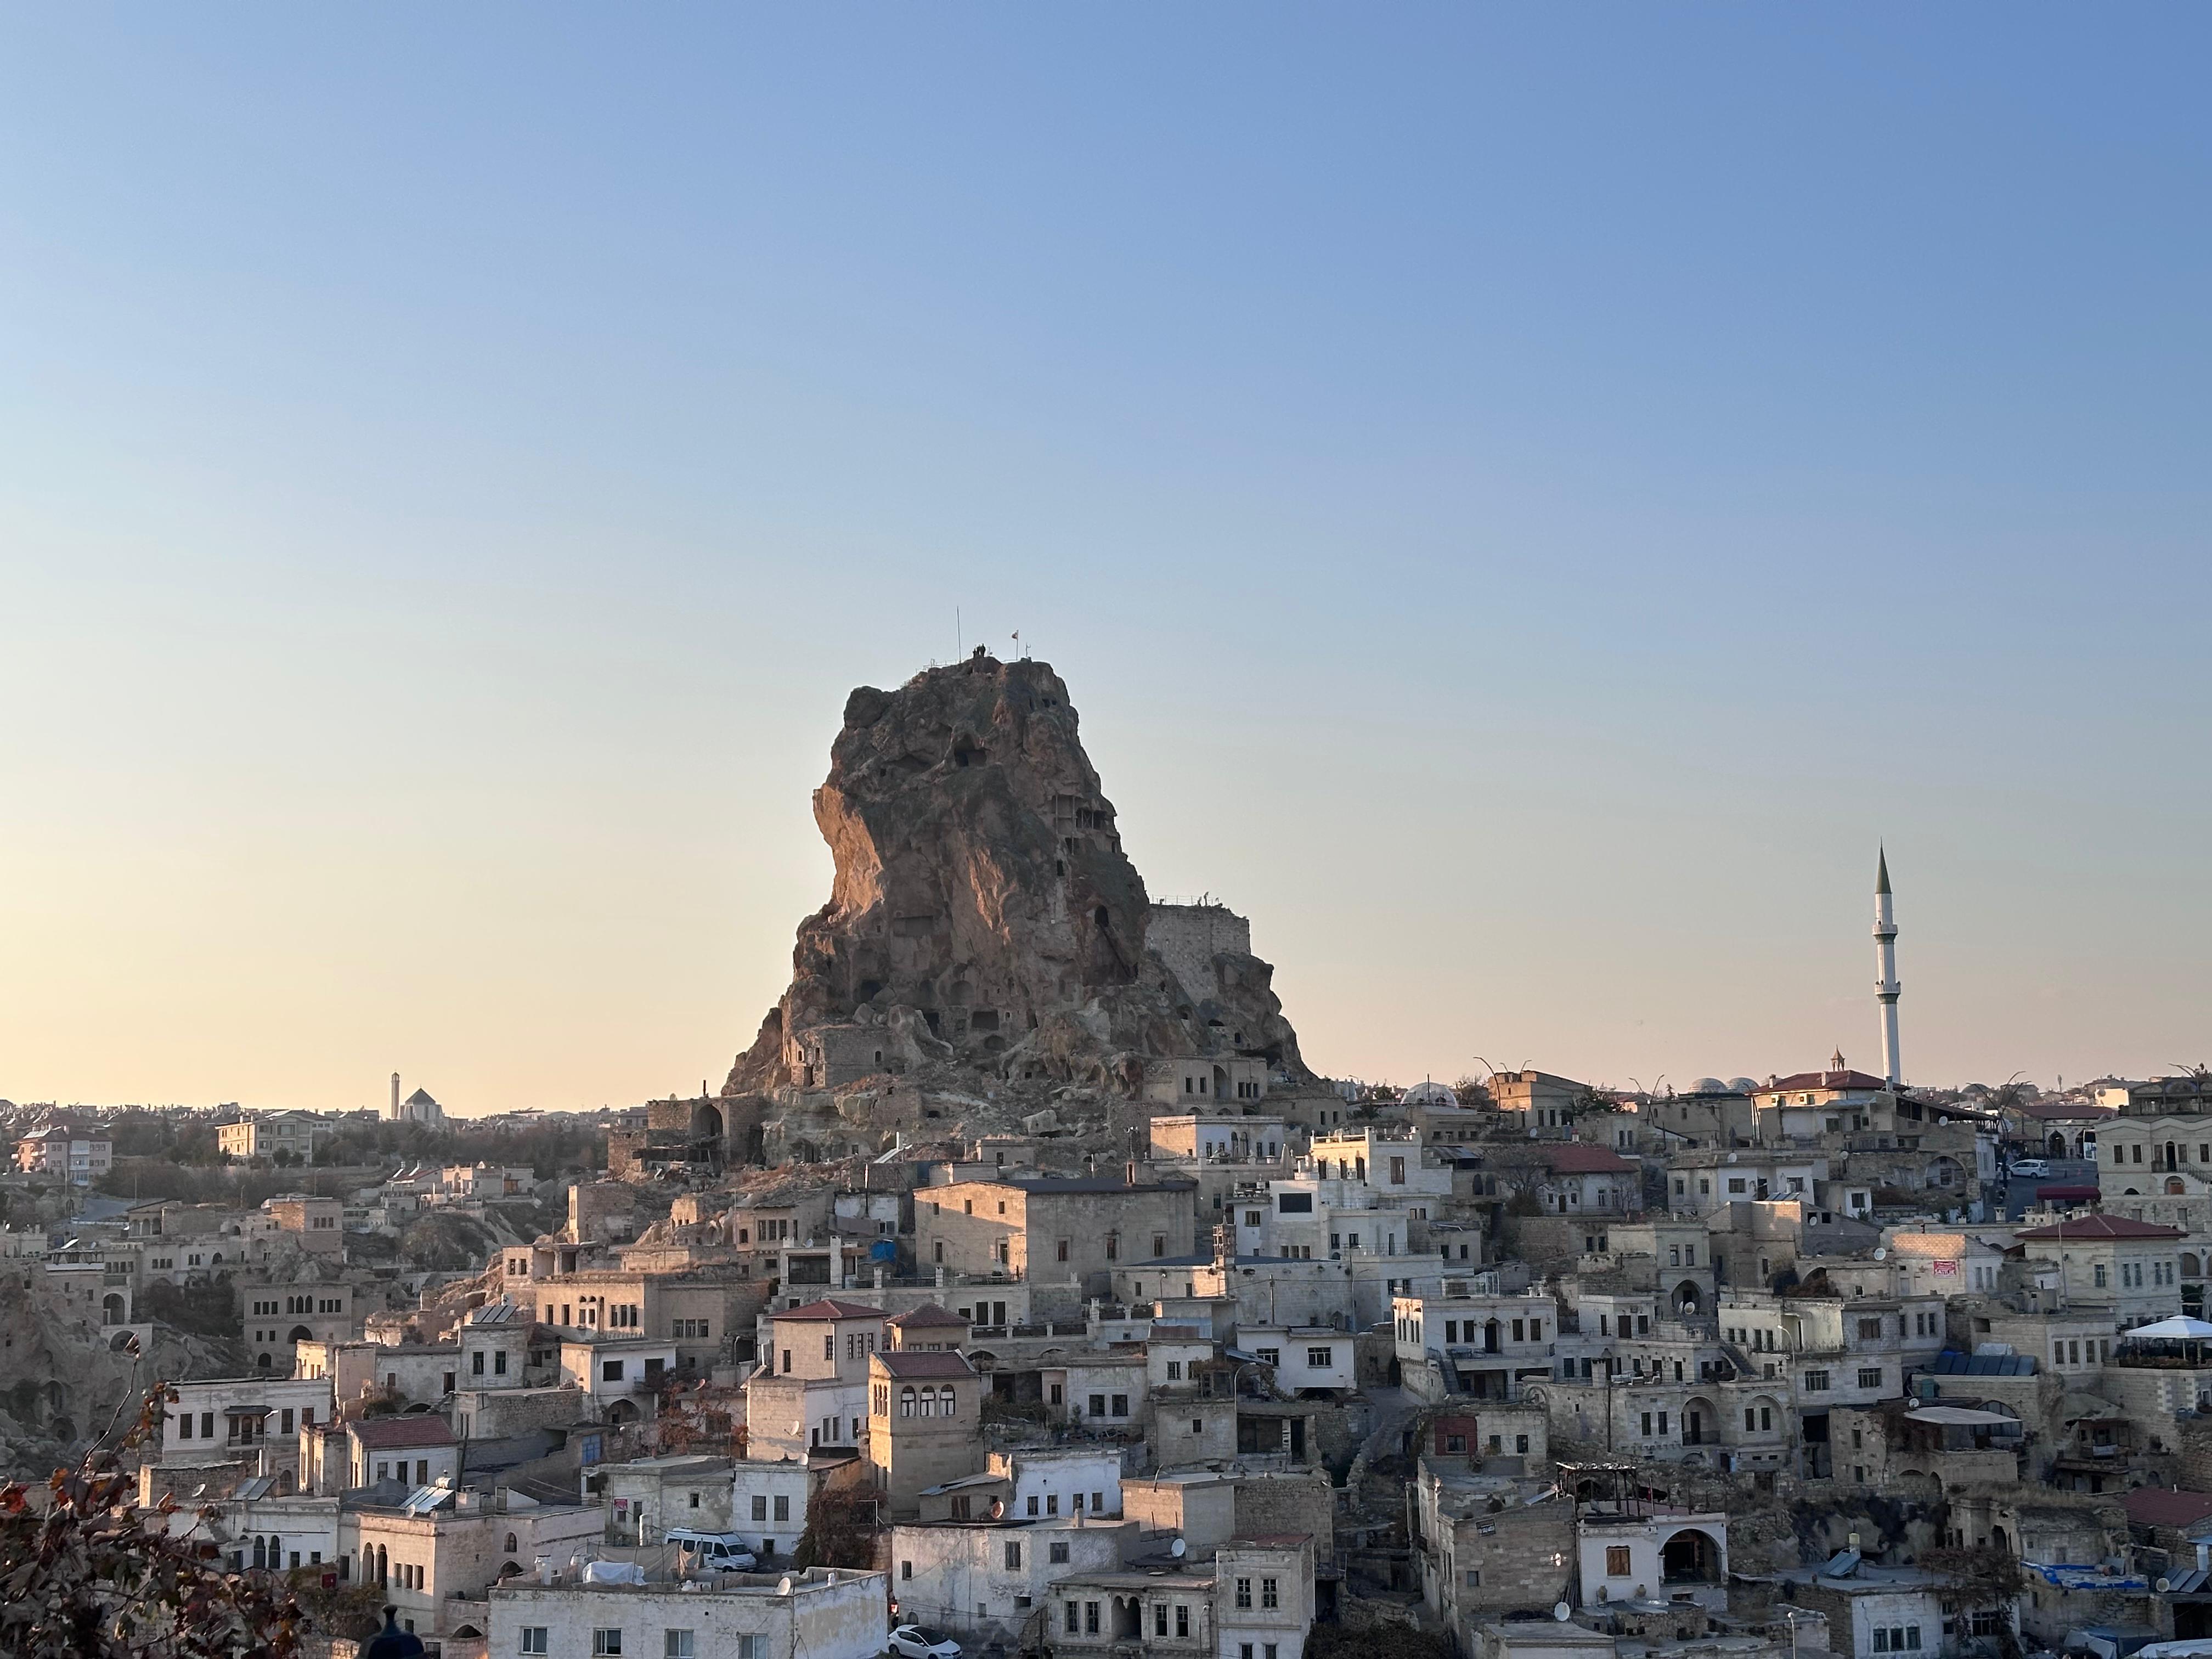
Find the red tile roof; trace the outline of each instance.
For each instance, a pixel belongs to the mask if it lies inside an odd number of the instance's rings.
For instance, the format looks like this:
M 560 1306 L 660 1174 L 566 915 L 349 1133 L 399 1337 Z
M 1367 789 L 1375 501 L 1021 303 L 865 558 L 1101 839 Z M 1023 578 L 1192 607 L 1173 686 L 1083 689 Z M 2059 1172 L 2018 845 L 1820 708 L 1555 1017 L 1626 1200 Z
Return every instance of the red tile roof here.
M 873 1358 L 884 1364 L 891 1376 L 896 1378 L 931 1378 L 976 1376 L 976 1372 L 966 1358 L 957 1352 L 898 1350 L 877 1353 Z
M 2181 1528 L 2188 1527 L 2212 1515 L 2212 1492 L 2142 1487 L 2125 1492 L 2123 1502 L 2131 1524 Z
M 882 1309 L 826 1298 L 798 1307 L 770 1312 L 770 1318 L 775 1321 L 824 1322 L 863 1319 L 880 1319 L 884 1316 Z
M 455 1435 L 447 1421 L 435 1414 L 364 1419 L 350 1425 L 351 1431 L 362 1445 L 377 1449 L 438 1446 L 457 1443 Z
M 2099 1213 L 2016 1233 L 2015 1237 L 2023 1240 L 2055 1240 L 2072 1242 L 2127 1239 L 2178 1239 L 2185 1236 L 2181 1230 L 2146 1223 L 2130 1218 Z
M 971 1322 L 935 1304 L 926 1304 L 891 1318 L 886 1322 L 903 1329 L 930 1327 L 939 1327 L 967 1328 Z
M 1851 1069 L 1841 1071 L 1809 1072 L 1777 1078 L 1772 1083 L 1762 1085 L 1758 1091 L 1762 1094 L 1780 1091 L 1853 1090 L 1887 1090 L 1890 1086 L 1886 1079 Z
M 1540 1158 L 1555 1174 L 1625 1173 L 1636 1170 L 1641 1166 L 1605 1148 L 1576 1142 L 1544 1146 Z

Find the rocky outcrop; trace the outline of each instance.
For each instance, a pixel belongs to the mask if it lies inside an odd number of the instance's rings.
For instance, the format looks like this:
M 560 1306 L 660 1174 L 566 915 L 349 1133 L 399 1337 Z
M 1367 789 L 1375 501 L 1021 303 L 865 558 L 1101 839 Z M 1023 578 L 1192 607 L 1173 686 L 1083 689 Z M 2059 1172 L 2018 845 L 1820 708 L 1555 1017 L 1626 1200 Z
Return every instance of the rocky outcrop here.
M 1219 907 L 1154 907 L 1122 847 L 1114 811 L 1083 748 L 1065 685 L 1043 662 L 1000 662 L 980 653 L 966 662 L 926 671 L 894 692 L 863 688 L 851 693 L 813 812 L 836 863 L 830 902 L 799 925 L 791 985 L 732 1070 L 724 1096 L 834 1091 L 900 1079 L 1024 1094 L 1074 1085 L 1125 1098 L 1140 1096 L 1166 1061 L 1239 1055 L 1292 1081 L 1308 1077 L 1263 962 L 1250 955 L 1245 924 Z

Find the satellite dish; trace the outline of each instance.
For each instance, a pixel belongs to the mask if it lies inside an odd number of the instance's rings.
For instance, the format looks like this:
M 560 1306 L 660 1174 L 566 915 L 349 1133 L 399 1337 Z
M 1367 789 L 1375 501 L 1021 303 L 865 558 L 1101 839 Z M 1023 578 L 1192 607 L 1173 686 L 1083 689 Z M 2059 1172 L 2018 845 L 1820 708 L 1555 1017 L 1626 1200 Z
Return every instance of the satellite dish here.
M 2154 1589 L 2160 1594 L 2167 1593 L 2172 1586 L 2170 1578 L 2161 1577 L 2155 1581 Z
M 1726 1163 L 1732 1165 L 1738 1162 L 1738 1154 L 1733 1151 L 1727 1155 Z
M 1179 1536 L 1173 1539 L 1170 1546 L 1170 1553 L 1173 1558 L 1181 1559 L 1186 1555 L 1187 1547 L 1185 1540 Z
M 1886 1248 L 1877 1248 L 1873 1254 L 1873 1259 L 1878 1262 L 1885 1261 L 1887 1254 Z
M 1567 1602 L 1562 1601 L 1556 1603 L 1551 1614 L 1556 1621 L 1565 1622 L 1570 1618 L 1571 1609 Z
M 780 1596 L 787 1597 L 793 1594 L 793 1582 L 790 1577 L 787 1576 L 780 1579 L 777 1592 Z
M 997 1520 L 1003 1517 L 1006 1506 L 1003 1499 L 994 1497 L 990 1502 L 988 1511 L 991 1519 Z

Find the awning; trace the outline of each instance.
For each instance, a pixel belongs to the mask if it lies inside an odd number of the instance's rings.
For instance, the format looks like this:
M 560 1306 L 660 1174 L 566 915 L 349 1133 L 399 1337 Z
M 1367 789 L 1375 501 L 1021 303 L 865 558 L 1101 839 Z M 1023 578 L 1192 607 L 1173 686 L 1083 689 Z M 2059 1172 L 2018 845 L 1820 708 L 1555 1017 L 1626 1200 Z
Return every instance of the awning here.
M 2192 1340 L 2212 1340 L 2212 1323 L 2183 1316 L 2175 1316 L 2153 1323 L 2134 1328 L 2121 1334 L 2127 1340 L 2142 1339 Z
M 2023 1560 L 2021 1565 L 2024 1571 L 2038 1575 L 2052 1585 L 2064 1589 L 2144 1590 L 2149 1588 L 2148 1579 L 2142 1576 L 2106 1572 L 2101 1567 L 2074 1565 L 2043 1565 Z
M 1905 1413 L 1906 1420 L 1934 1425 L 1970 1426 L 2021 1425 L 2021 1420 L 2002 1413 L 1957 1407 L 1934 1406 L 1917 1408 Z
M 2090 1185 L 2057 1184 L 2039 1186 L 2033 1190 L 2036 1199 L 2072 1201 L 2088 1201 L 2099 1199 L 2101 1195 L 2100 1187 Z

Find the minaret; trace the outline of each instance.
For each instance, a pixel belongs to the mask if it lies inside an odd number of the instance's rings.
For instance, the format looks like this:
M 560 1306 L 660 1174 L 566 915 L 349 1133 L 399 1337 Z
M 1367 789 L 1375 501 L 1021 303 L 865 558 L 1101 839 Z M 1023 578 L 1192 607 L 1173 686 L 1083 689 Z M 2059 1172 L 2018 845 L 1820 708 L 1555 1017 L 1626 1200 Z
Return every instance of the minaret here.
M 1896 975 L 1894 942 L 1897 933 L 1885 848 L 1879 854 L 1874 933 L 1877 949 L 1877 999 L 1880 1006 L 1884 1075 L 1893 1088 L 1901 1084 L 1899 1039 L 1898 1001 L 1901 988 Z
M 401 1115 L 400 1075 L 396 1071 L 391 1077 L 389 1120 L 398 1121 Z

